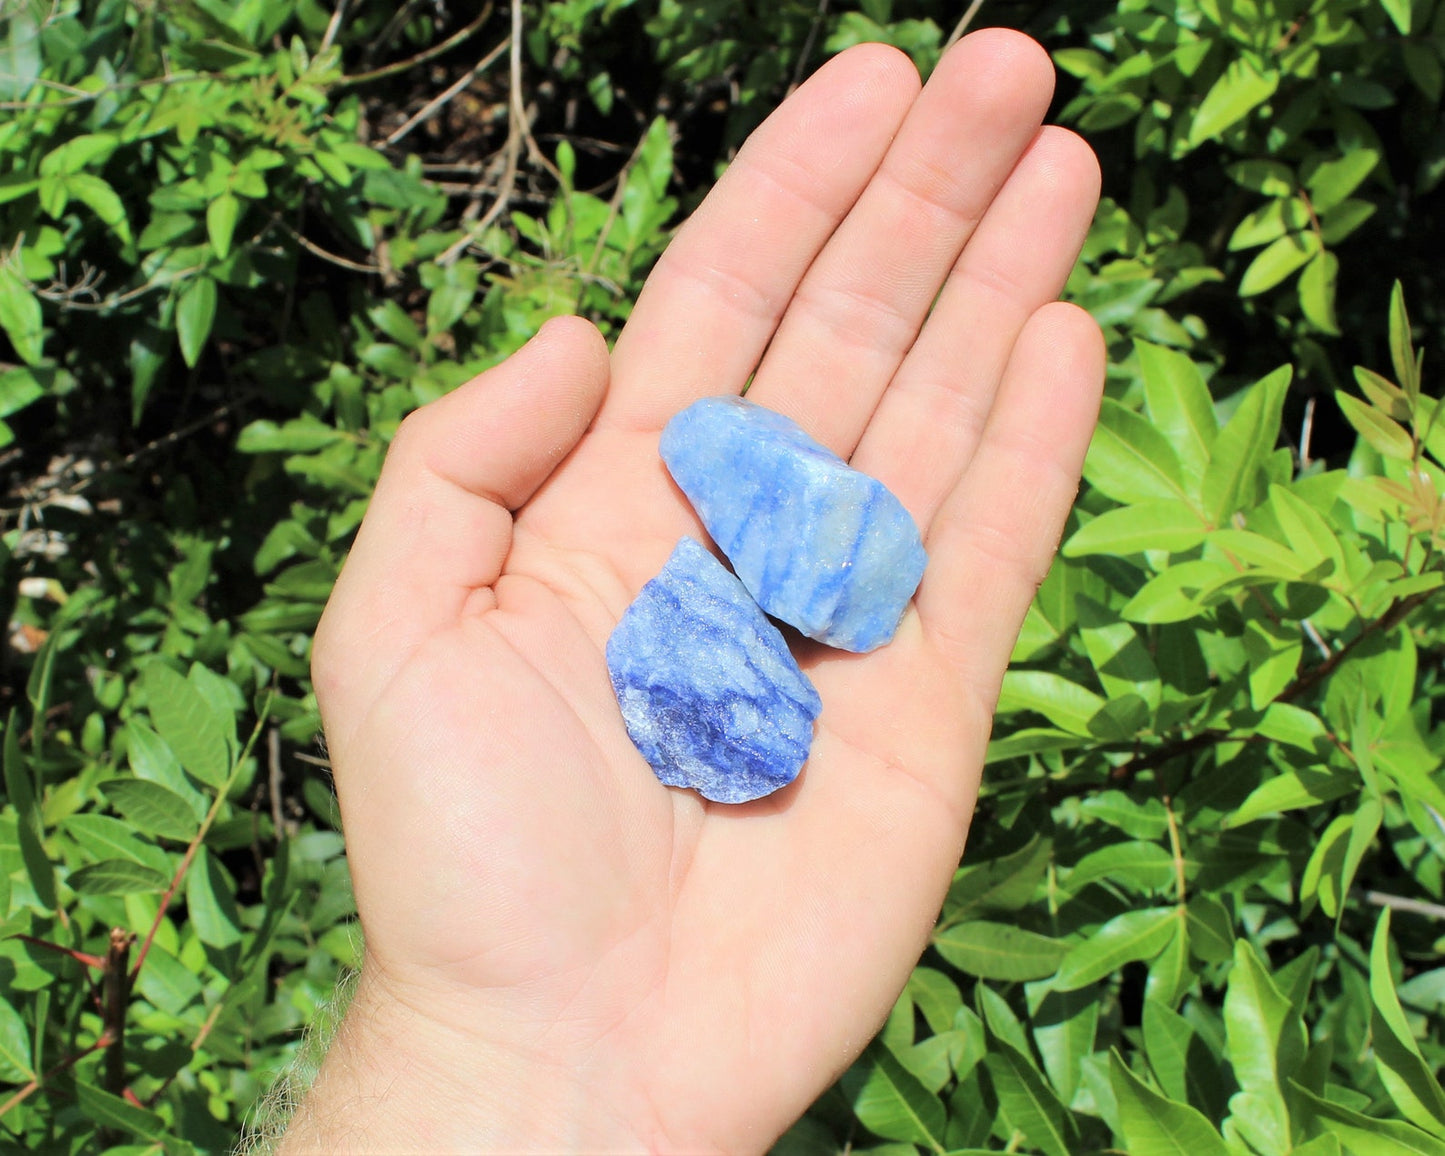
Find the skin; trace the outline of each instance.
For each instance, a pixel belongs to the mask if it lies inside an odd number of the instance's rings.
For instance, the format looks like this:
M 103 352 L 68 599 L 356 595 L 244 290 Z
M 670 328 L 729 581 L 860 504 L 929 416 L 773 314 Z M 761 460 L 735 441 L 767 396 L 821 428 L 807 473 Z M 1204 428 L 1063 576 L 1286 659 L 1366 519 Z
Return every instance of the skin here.
M 1080 138 L 1042 125 L 1054 72 L 1043 49 L 1016 32 L 973 33 L 947 54 L 924 89 L 905 55 L 865 44 L 832 59 L 760 128 L 660 260 L 612 354 L 585 320 L 558 317 L 511 359 L 404 422 L 315 641 L 314 668 L 367 948 L 358 993 L 282 1151 L 763 1151 L 855 1057 L 885 1017 L 923 948 L 964 844 L 1001 677 L 1024 612 L 1055 551 L 1096 414 L 1105 361 L 1099 330 L 1081 310 L 1054 302 L 1080 249 L 1098 197 L 1098 166 Z M 738 392 L 756 368 L 749 397 L 787 415 L 898 494 L 922 528 L 931 563 L 893 644 L 861 657 L 798 642 L 794 650 L 824 699 L 810 761 L 795 784 L 760 802 L 726 807 L 659 784 L 625 735 L 602 652 L 615 621 L 685 533 L 707 540 L 657 457 L 658 436 L 669 416 L 699 396 Z

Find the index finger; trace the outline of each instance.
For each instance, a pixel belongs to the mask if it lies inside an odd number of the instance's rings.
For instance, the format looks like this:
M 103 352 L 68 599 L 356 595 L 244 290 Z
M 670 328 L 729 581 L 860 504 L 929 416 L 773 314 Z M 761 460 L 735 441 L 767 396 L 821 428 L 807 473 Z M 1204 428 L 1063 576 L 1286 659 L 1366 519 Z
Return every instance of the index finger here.
M 857 45 L 828 62 L 752 134 L 729 169 L 659 259 L 614 349 L 611 387 L 598 423 L 633 430 L 659 429 L 670 416 L 700 396 L 740 391 L 758 363 L 801 278 L 871 179 L 920 88 L 918 73 L 905 54 L 881 44 Z

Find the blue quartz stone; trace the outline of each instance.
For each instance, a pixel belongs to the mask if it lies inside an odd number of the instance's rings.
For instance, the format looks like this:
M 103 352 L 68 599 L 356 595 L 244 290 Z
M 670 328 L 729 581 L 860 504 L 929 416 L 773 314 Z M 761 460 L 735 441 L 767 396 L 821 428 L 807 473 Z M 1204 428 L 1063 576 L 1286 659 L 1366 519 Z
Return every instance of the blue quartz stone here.
M 831 646 L 859 653 L 890 642 L 928 562 L 916 524 L 901 503 L 882 483 L 852 468 L 786 417 L 738 397 L 704 398 L 675 415 L 663 432 L 659 450 L 669 470 L 740 579 L 766 613 Z
M 769 794 L 793 781 L 806 761 L 822 700 L 801 671 L 776 627 L 768 621 L 739 581 L 716 558 L 692 538 L 683 537 L 660 574 L 643 587 L 610 636 L 605 652 L 609 672 L 630 737 L 664 784 L 697 789 L 706 799 L 729 803 L 746 802 Z

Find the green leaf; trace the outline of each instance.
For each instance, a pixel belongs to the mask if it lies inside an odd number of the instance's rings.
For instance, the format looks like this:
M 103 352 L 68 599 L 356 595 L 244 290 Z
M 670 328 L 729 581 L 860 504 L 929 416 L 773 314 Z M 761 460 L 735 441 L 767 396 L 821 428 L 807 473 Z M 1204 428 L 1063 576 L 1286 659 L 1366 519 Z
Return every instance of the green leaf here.
M 191 924 L 201 942 L 212 947 L 225 948 L 241 941 L 242 936 L 239 913 L 234 897 L 235 887 L 215 857 L 201 847 L 186 876 L 186 901 Z
M 1098 426 L 1090 445 L 1084 468 L 1084 476 L 1096 489 L 1122 504 L 1155 500 L 1189 500 L 1179 459 L 1163 433 L 1138 414 L 1109 398 L 1105 398 L 1101 407 Z
M 1104 700 L 1097 694 L 1052 672 L 1032 670 L 1011 670 L 1005 673 L 997 708 L 999 714 L 1027 710 L 1042 714 L 1057 726 L 1069 732 L 1085 736 L 1090 734 L 1089 722 L 1104 705 Z
M 1350 197 L 1325 215 L 1320 222 L 1321 240 L 1326 247 L 1337 246 L 1347 239 L 1377 212 L 1379 206 L 1374 202 Z
M 1137 698 L 1151 712 L 1158 708 L 1162 692 L 1161 677 L 1149 647 L 1132 625 L 1118 619 L 1117 612 L 1081 594 L 1078 598 L 1080 638 L 1105 694 L 1113 701 L 1107 705 L 1118 708 L 1131 698 Z M 1093 724 L 1097 732 L 1098 721 Z
M 1351 816 L 1340 815 L 1335 817 L 1317 840 L 1298 888 L 1303 912 L 1308 913 L 1316 900 L 1327 916 L 1334 917 L 1342 910 L 1343 900 L 1337 885 L 1346 849 L 1346 837 L 1351 825 Z
M 1333 252 L 1321 251 L 1305 268 L 1299 279 L 1298 288 L 1302 312 L 1307 320 L 1322 332 L 1334 336 L 1340 333 L 1335 312 L 1336 293 L 1340 260 Z
M 367 317 L 383 334 L 404 347 L 411 350 L 419 349 L 425 341 L 422 331 L 411 317 L 397 302 L 388 299 L 367 311 Z
M 1241 279 L 1238 292 L 1241 297 L 1255 296 L 1277 286 L 1322 251 L 1319 236 L 1312 232 L 1296 232 L 1280 237 L 1265 248 L 1255 257 Z
M 1219 899 L 1207 893 L 1201 893 L 1192 898 L 1187 907 L 1187 920 L 1191 949 L 1197 957 L 1206 962 L 1215 963 L 1227 962 L 1233 956 L 1235 939 L 1232 916 Z
M 1404 461 L 1412 461 L 1414 452 L 1414 444 L 1409 432 L 1379 410 L 1342 391 L 1336 391 L 1335 396 L 1345 417 L 1367 443 L 1384 456 Z
M 131 860 L 165 876 L 172 875 L 172 859 L 164 850 L 153 843 L 139 837 L 130 825 L 112 816 L 90 813 L 78 813 L 67 816 L 61 823 L 61 829 L 83 849 L 91 861 L 119 858 Z
M 1154 842 L 1128 841 L 1109 844 L 1083 857 L 1067 876 L 1065 886 L 1075 895 L 1090 883 L 1104 879 L 1138 893 L 1151 893 L 1168 887 L 1174 881 L 1175 869 L 1173 857 L 1167 849 Z
M 1083 814 L 1121 830 L 1135 839 L 1156 840 L 1163 838 L 1168 829 L 1168 813 L 1158 797 L 1135 798 L 1117 790 L 1109 790 L 1087 797 L 1079 807 Z
M 941 1101 L 904 1067 L 886 1046 L 876 1043 L 868 1051 L 871 1069 L 854 1099 L 853 1108 L 860 1122 L 871 1131 L 884 1138 L 925 1145 L 937 1152 L 944 1151 L 943 1136 L 948 1121 Z
M 1412 0 L 1380 0 L 1382 6 L 1402 36 L 1409 36 L 1412 29 Z
M 151 868 L 129 859 L 109 859 L 85 865 L 71 872 L 66 882 L 80 894 L 97 895 L 149 893 L 164 891 L 168 881 L 166 877 Z
M 1291 703 L 1273 702 L 1255 726 L 1258 735 L 1314 753 L 1321 749 L 1321 743 L 1329 743 L 1328 732 L 1318 716 Z M 1307 792 L 1302 792 L 1306 801 L 1295 805 L 1308 805 L 1321 800 Z M 1274 813 L 1272 810 L 1262 810 L 1258 814 Z M 1280 806 L 1274 810 L 1287 810 L 1288 806 Z
M 1249 667 L 1249 683 L 1251 704 L 1254 709 L 1263 711 L 1295 678 L 1303 652 L 1302 635 L 1298 627 L 1287 623 L 1275 623 L 1265 619 L 1253 619 L 1246 623 L 1243 639 L 1244 648 Z
M 444 269 L 440 283 L 433 286 L 427 305 L 426 323 L 427 335 L 429 339 L 450 329 L 465 313 L 476 295 L 479 278 L 479 269 L 475 261 L 461 260 Z
M 1027 1055 L 1001 1037 L 995 1036 L 984 1062 L 992 1079 L 1002 1113 L 1008 1124 L 1022 1132 L 1029 1142 L 1049 1156 L 1070 1156 L 1075 1134 L 1072 1118 Z
M 1409 1123 L 1371 1117 L 1320 1097 L 1296 1081 L 1291 1081 L 1293 1092 L 1315 1116 L 1318 1122 L 1339 1138 L 1350 1152 L 1372 1156 L 1445 1156 L 1445 1143 Z
M 1264 487 L 1259 476 L 1277 441 L 1283 404 L 1292 376 L 1292 368 L 1287 366 L 1270 374 L 1251 387 L 1220 433 L 1202 486 L 1202 495 L 1206 511 L 1216 525 L 1224 525 L 1235 512 L 1251 508 L 1262 496 Z
M 1142 502 L 1107 511 L 1085 523 L 1063 546 L 1063 554 L 1071 557 L 1098 554 L 1127 555 L 1152 550 L 1160 550 L 1176 553 L 1191 549 L 1204 539 L 1208 527 L 1197 512 L 1185 502 L 1174 500 Z
M 1293 552 L 1301 557 L 1310 570 L 1325 560 L 1331 564 L 1329 576 L 1338 579 L 1345 575 L 1346 568 L 1343 550 L 1338 536 L 1330 524 L 1311 504 L 1289 489 L 1273 484 L 1269 487 L 1269 505 Z
M 1371 1033 L 1379 1075 L 1395 1105 L 1407 1119 L 1440 1139 L 1445 1139 L 1445 1096 L 1432 1068 L 1421 1053 L 1396 992 L 1390 962 L 1390 909 L 1385 907 L 1377 923 L 1370 958 L 1370 989 L 1372 1004 Z
M 1412 407 L 1405 392 L 1387 378 L 1364 367 L 1355 366 L 1353 371 L 1357 382 L 1369 403 L 1388 417 L 1399 422 L 1411 421 Z
M 39 901 L 45 908 L 53 910 L 57 905 L 54 866 L 44 848 L 43 821 L 29 765 L 21 749 L 19 715 L 13 707 L 5 725 L 3 757 L 3 772 L 7 795 L 17 814 L 17 837 L 22 860 L 28 877 Z
M 942 956 L 965 973 L 981 978 L 1014 981 L 1033 980 L 1054 974 L 1069 947 L 1058 941 L 1010 924 L 978 920 L 941 929 L 934 933 L 932 943 Z
M 322 422 L 311 414 L 303 414 L 278 427 L 273 421 L 262 419 L 252 422 L 243 429 L 237 440 L 237 449 L 243 453 L 311 453 L 346 439 L 346 434 L 341 430 Z
M 135 985 L 139 994 L 153 1006 L 173 1016 L 179 1016 L 200 998 L 204 989 L 201 980 L 174 956 L 154 941 L 146 955 Z
M 217 285 L 210 277 L 202 275 L 193 278 L 179 296 L 175 312 L 176 330 L 183 359 L 188 367 L 195 367 L 210 334 L 217 308 Z
M 913 1001 L 914 1005 L 924 1016 L 931 1030 L 940 1034 L 952 1028 L 955 1018 L 963 1007 L 962 1000 L 957 984 L 947 974 L 929 967 L 920 965 L 910 975 L 906 989 Z
M 1145 403 L 1151 419 L 1174 449 L 1187 477 L 1197 480 L 1202 477 L 1219 431 L 1219 426 L 1210 392 L 1198 365 L 1184 353 L 1163 346 L 1136 340 L 1135 347 L 1145 394 Z
M 185 678 L 160 661 L 152 661 L 145 666 L 142 679 L 147 695 L 147 707 L 158 734 L 175 755 L 184 769 L 200 781 L 214 787 L 223 786 L 230 771 L 230 758 L 226 735 L 233 723 L 229 718 L 223 719 L 196 687 Z
M 32 1052 L 30 1035 L 20 1014 L 4 999 L 0 997 L 0 1081 L 12 1083 L 23 1083 L 33 1078 L 35 1074 L 30 1059 Z
M 1246 189 L 1274 198 L 1290 197 L 1295 188 L 1293 171 L 1282 162 L 1260 159 L 1253 159 L 1230 164 L 1226 170 L 1231 179 Z
M 1151 1089 L 1130 1070 L 1119 1055 L 1116 1048 L 1111 1053 L 1110 1070 L 1111 1082 L 1117 1099 L 1123 1132 L 1130 1156 L 1230 1156 L 1230 1151 L 1223 1139 L 1205 1117 L 1195 1108 L 1160 1095 Z
M 1192 1103 L 1210 1110 L 1211 1114 L 1218 1115 L 1223 1106 L 1223 1088 L 1219 1073 L 1219 1062 L 1193 1024 L 1182 1015 L 1157 1000 L 1145 998 L 1142 1016 L 1143 1039 L 1149 1064 L 1165 1095 L 1174 1100 Z
M 1188 141 L 1191 148 L 1215 138 L 1248 115 L 1271 97 L 1278 86 L 1279 78 L 1275 72 L 1263 73 L 1252 60 L 1242 57 L 1231 62 L 1203 99 L 1190 126 Z
M 1204 600 L 1213 590 L 1237 577 L 1237 572 L 1225 563 L 1208 559 L 1198 559 L 1172 565 L 1146 583 L 1119 611 L 1120 618 L 1130 622 L 1161 624 L 1185 621 L 1201 613 L 1205 606 Z
M 196 788 L 184 772 L 174 753 L 140 716 L 134 716 L 126 721 L 124 729 L 128 764 L 136 778 L 161 785 L 185 800 L 194 818 L 198 821 L 204 816 L 209 805 L 206 796 Z
M 1165 1004 L 1171 1007 L 1176 1006 L 1194 985 L 1195 975 L 1190 963 L 1190 942 L 1189 925 L 1187 920 L 1179 925 L 1177 932 L 1149 964 L 1144 998 Z
M 1380 156 L 1376 149 L 1362 148 L 1348 153 L 1342 157 L 1320 164 L 1305 182 L 1313 207 L 1317 215 L 1323 215 L 1344 202 L 1379 164 Z
M 1151 959 L 1163 950 L 1178 930 L 1180 913 L 1174 907 L 1157 907 L 1126 912 L 1112 918 L 1095 932 L 1068 951 L 1051 986 L 1057 991 L 1069 991 L 1093 982 L 1111 974 L 1129 962 Z
M 82 1080 L 75 1082 L 75 1100 L 82 1113 L 89 1119 L 109 1129 L 156 1140 L 166 1135 L 167 1129 L 164 1120 L 159 1116 Z
M 1014 911 L 1027 906 L 1033 899 L 1052 857 L 1052 843 L 1035 835 L 1023 848 L 980 864 L 963 866 L 956 873 L 948 894 L 945 909 L 951 913 L 958 911 Z
M 44 333 L 41 303 L 28 287 L 19 279 L 8 265 L 0 264 L 0 327 L 9 338 L 18 356 L 29 365 L 39 365 L 43 359 L 42 349 Z
M 1230 973 L 1224 1004 L 1228 1058 L 1241 1091 L 1230 1100 L 1231 1117 L 1252 1145 L 1263 1150 L 1288 1151 L 1290 1136 L 1289 1116 L 1282 1090 L 1287 1079 L 1295 1074 L 1304 1057 L 1306 1045 L 1305 1031 L 1289 999 L 1279 992 L 1251 945 L 1243 938 L 1236 943 L 1234 965 Z
M 1419 367 L 1414 353 L 1411 327 L 1400 282 L 1396 281 L 1393 286 L 1389 312 L 1389 340 L 1392 364 L 1398 381 L 1413 406 L 1418 404 L 1420 396 Z
M 218 259 L 224 260 L 230 253 L 234 231 L 241 212 L 241 201 L 234 194 L 227 192 L 217 197 L 207 206 L 206 217 L 207 232 L 210 243 Z
M 1083 1062 L 1094 1052 L 1102 999 L 1097 989 L 1085 988 L 1066 993 L 1054 991 L 1048 983 L 1032 983 L 1026 989 L 1032 1033 L 1047 1076 L 1063 1102 L 1071 1103 L 1079 1086 Z
M 188 800 L 160 784 L 140 779 L 116 779 L 101 783 L 100 790 L 118 811 L 138 829 L 146 834 L 189 842 L 199 828 L 199 824 Z
M 65 177 L 65 186 L 69 196 L 86 205 L 116 236 L 124 245 L 132 244 L 132 234 L 121 198 L 109 184 L 100 177 L 87 173 L 76 173 Z

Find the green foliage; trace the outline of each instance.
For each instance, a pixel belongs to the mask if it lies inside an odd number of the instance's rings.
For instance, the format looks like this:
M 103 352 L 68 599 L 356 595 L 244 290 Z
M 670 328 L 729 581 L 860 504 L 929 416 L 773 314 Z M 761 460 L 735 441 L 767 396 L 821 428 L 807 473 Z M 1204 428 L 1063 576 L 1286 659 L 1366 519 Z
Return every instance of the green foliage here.
M 277 2 L 18 1 L 0 8 L 0 438 L 8 448 L 0 600 L 8 619 L 0 854 L 0 1143 L 20 1149 L 223 1152 L 358 956 L 344 852 L 319 754 L 308 642 L 401 417 L 514 351 L 550 314 L 579 310 L 614 333 L 679 215 L 786 90 L 830 54 L 864 39 L 891 41 L 931 69 L 965 6 L 934 1 L 550 0 L 523 8 L 527 125 L 511 109 L 504 53 L 506 12 L 478 21 L 420 4 Z M 1067 292 L 1103 325 L 1110 348 L 1109 392 L 1063 552 L 1032 606 L 1002 692 L 978 820 L 927 953 L 877 1041 L 779 1144 L 778 1152 L 1301 1153 L 1445 1152 L 1445 975 L 1441 685 L 1445 430 L 1420 348 L 1439 344 L 1437 187 L 1444 171 L 1445 7 L 1434 0 L 1094 0 L 1081 4 L 992 1 L 977 16 L 1040 35 L 1062 69 L 1059 112 L 1101 152 L 1107 194 Z M 470 68 L 478 74 L 426 121 L 414 116 Z

